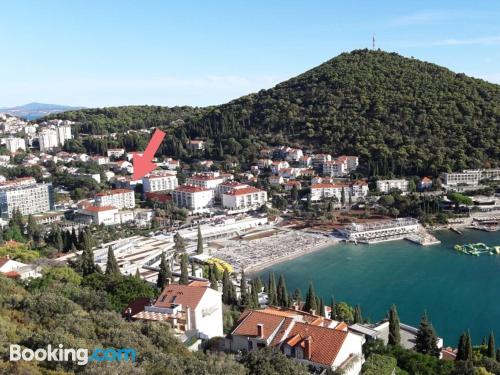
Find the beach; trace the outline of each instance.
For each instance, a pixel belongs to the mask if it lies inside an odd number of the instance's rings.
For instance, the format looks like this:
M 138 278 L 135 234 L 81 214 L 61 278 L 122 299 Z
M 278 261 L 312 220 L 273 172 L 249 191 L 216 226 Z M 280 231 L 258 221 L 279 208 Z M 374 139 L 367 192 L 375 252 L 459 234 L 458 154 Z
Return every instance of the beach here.
M 321 234 L 308 232 L 303 230 L 280 230 L 273 234 L 262 238 L 250 239 L 232 239 L 215 241 L 219 249 L 212 252 L 212 255 L 229 263 L 238 271 L 243 269 L 247 272 L 255 272 L 275 264 L 302 256 L 331 246 L 338 243 L 339 239 Z

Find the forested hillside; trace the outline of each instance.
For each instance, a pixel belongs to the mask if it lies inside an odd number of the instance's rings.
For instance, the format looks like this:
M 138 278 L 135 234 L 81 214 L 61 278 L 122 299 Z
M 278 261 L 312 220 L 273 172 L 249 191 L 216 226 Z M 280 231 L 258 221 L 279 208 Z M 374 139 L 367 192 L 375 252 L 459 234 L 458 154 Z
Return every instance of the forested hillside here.
M 241 144 L 242 139 L 246 144 L 257 141 L 270 144 L 294 144 L 315 150 L 323 150 L 334 154 L 347 153 L 360 155 L 362 168 L 370 175 L 437 174 L 442 171 L 498 165 L 500 154 L 500 86 L 452 72 L 436 65 L 381 51 L 358 50 L 342 54 L 309 71 L 269 89 L 240 98 L 223 105 L 204 109 L 185 107 L 172 108 L 154 107 L 125 107 L 78 111 L 65 113 L 63 117 L 83 122 L 82 130 L 93 134 L 129 128 L 167 125 L 178 119 L 175 135 L 171 142 L 175 149 L 188 137 L 203 137 L 213 141 L 214 149 L 222 151 L 208 155 L 231 154 L 233 150 L 246 150 L 247 146 Z M 249 155 L 240 154 L 248 160 Z

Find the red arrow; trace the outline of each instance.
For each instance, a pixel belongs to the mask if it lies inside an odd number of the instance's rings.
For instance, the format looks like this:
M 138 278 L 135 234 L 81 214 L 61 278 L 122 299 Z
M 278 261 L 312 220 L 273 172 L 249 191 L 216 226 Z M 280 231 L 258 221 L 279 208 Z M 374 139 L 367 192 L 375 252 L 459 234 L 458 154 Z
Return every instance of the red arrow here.
M 142 156 L 134 153 L 133 160 L 133 180 L 138 180 L 147 174 L 153 171 L 157 166 L 152 160 L 162 141 L 166 134 L 166 133 L 158 129 L 156 129 L 153 135 Z

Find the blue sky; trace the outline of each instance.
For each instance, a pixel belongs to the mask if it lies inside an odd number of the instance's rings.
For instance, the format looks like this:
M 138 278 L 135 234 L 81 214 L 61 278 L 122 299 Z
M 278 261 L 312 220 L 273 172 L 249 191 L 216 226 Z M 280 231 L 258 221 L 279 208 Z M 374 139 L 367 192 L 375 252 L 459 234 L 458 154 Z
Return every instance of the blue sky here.
M 100 106 L 138 104 L 173 105 L 205 105 L 218 104 L 248 93 L 272 86 L 319 64 L 345 51 L 371 46 L 371 34 L 375 33 L 377 47 L 445 66 L 455 71 L 500 83 L 500 1 L 326 1 L 233 0 L 229 1 L 131 1 L 81 0 L 47 1 L 0 0 L 0 107 L 23 104 L 32 101 L 93 107 Z

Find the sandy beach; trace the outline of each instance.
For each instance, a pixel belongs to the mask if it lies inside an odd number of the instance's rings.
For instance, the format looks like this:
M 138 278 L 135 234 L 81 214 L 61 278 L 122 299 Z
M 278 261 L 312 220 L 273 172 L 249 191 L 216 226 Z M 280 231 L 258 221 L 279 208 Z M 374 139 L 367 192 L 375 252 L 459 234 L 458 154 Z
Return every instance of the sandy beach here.
M 229 263 L 234 267 L 235 271 L 243 269 L 247 272 L 255 272 L 272 265 L 323 249 L 339 242 L 338 239 L 320 234 L 312 233 L 300 230 L 282 230 L 271 236 L 250 240 L 221 240 L 216 242 L 222 247 L 218 250 L 213 252 L 212 255 Z

